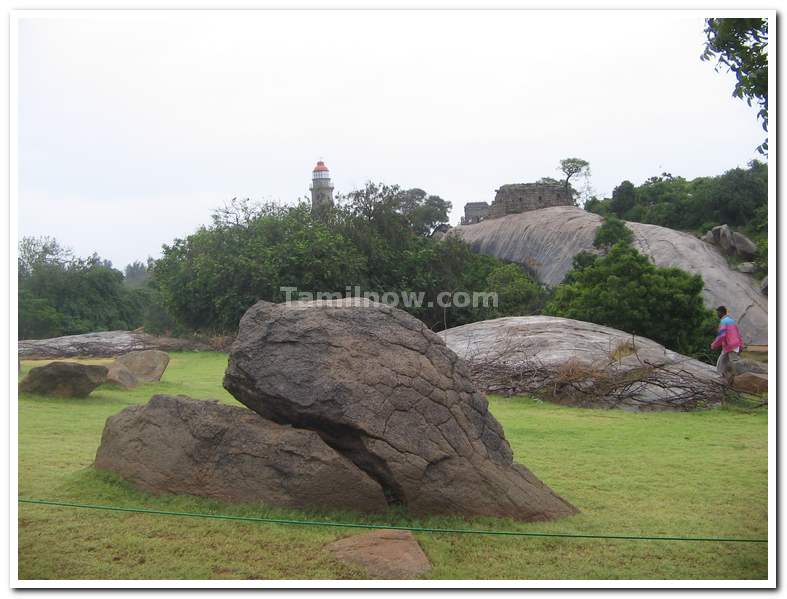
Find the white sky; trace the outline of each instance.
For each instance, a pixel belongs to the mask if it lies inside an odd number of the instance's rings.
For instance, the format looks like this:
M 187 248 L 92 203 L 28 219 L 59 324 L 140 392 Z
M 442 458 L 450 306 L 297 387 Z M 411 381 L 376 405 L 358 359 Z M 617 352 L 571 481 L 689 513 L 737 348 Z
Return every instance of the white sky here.
M 19 24 L 19 235 L 52 235 L 83 257 L 95 251 L 122 269 L 129 261 L 160 255 L 160 247 L 208 222 L 212 210 L 234 196 L 291 203 L 308 194 L 312 166 L 321 156 L 330 167 L 336 191 L 349 191 L 371 180 L 422 188 L 453 202 L 452 224 L 458 221 L 466 201 L 491 201 L 499 185 L 558 175 L 558 160 L 575 155 L 591 162 L 593 188 L 603 198 L 625 178 L 637 184 L 664 171 L 689 178 L 719 174 L 757 157 L 754 148 L 765 138 L 753 108 L 730 96 L 735 77 L 699 60 L 704 40 L 702 18 L 695 13 L 476 11 L 213 11 L 168 13 L 110 13 L 64 19 L 23 18 Z

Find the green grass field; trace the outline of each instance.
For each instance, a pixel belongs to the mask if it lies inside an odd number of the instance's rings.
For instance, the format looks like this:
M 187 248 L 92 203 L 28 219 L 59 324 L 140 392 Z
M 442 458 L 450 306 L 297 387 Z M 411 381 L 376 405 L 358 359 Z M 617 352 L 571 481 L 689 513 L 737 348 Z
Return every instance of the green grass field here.
M 519 461 L 582 511 L 579 515 L 554 522 L 525 524 L 502 519 L 414 518 L 401 511 L 372 517 L 346 513 L 307 513 L 256 505 L 236 505 L 183 496 L 153 496 L 135 491 L 121 480 L 91 468 L 106 417 L 130 405 L 147 401 L 152 394 L 184 394 L 195 398 L 237 403 L 221 386 L 227 355 L 215 353 L 174 353 L 162 381 L 128 391 L 100 387 L 87 399 L 58 399 L 21 394 L 19 402 L 19 495 L 23 498 L 60 499 L 72 502 L 301 519 L 323 519 L 418 526 L 615 534 L 765 538 L 767 534 L 767 412 L 723 409 L 697 413 L 660 413 L 640 414 L 559 407 L 529 399 L 490 398 L 491 409 L 501 423 Z M 19 504 L 19 579 L 334 579 L 369 578 L 364 571 L 336 562 L 324 548 L 328 542 L 363 530 L 236 522 Z M 434 566 L 428 577 L 438 579 L 767 579 L 767 544 L 568 539 L 417 533 L 417 538 Z M 23 362 L 23 373 L 43 362 Z

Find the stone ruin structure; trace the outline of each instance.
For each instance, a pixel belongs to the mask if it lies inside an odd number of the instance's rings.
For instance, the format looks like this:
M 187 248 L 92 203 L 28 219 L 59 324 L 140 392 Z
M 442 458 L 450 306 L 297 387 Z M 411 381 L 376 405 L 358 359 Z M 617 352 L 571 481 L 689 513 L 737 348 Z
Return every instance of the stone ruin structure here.
M 574 203 L 570 189 L 561 184 L 549 183 L 525 183 L 523 184 L 506 184 L 497 189 L 494 201 L 491 206 L 485 202 L 472 202 L 465 205 L 465 215 L 461 221 L 462 225 L 473 224 L 489 219 L 499 218 L 508 215 L 555 206 L 573 206 Z
M 461 220 L 461 225 L 475 224 L 489 217 L 490 205 L 486 202 L 471 202 L 464 205 L 465 216 Z

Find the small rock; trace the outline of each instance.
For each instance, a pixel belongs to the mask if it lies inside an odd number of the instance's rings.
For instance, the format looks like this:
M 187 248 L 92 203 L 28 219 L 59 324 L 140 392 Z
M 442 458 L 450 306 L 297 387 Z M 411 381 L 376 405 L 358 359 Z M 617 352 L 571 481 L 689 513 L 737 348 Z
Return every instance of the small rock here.
M 52 362 L 47 365 L 31 369 L 19 385 L 20 392 L 67 397 L 86 397 L 98 386 L 106 381 L 107 370 L 104 366 L 94 365 L 87 365 L 70 362 Z
M 768 277 L 766 276 L 762 281 L 760 285 L 760 290 L 762 294 L 767 296 L 768 294 Z
M 734 389 L 742 392 L 751 393 L 760 393 L 768 391 L 768 379 L 767 375 L 750 372 L 745 372 L 734 377 L 732 385 Z
M 168 353 L 158 350 L 144 350 L 133 352 L 120 356 L 116 359 L 116 363 L 122 364 L 138 378 L 144 381 L 151 382 L 158 382 L 166 369 L 170 359 Z
M 107 383 L 112 384 L 127 389 L 136 387 L 139 383 L 139 381 L 135 375 L 124 365 L 116 361 L 108 368 L 107 379 Z
M 730 361 L 730 366 L 731 374 L 736 376 L 745 373 L 750 373 L 767 374 L 768 370 L 766 365 L 755 360 L 739 358 L 738 359 Z
M 756 255 L 757 249 L 756 244 L 743 234 L 736 232 L 732 232 L 732 240 L 736 253 L 740 256 L 746 258 L 752 258 Z
M 352 536 L 331 543 L 328 548 L 337 559 L 362 567 L 374 578 L 403 580 L 415 578 L 428 572 L 432 566 L 411 531 L 398 530 L 376 530 L 368 533 Z
M 752 262 L 742 262 L 737 266 L 737 270 L 743 273 L 750 274 L 754 272 L 756 268 L 755 264 Z
M 716 244 L 716 239 L 714 235 L 712 230 L 708 230 L 705 234 L 701 236 L 701 240 L 706 242 L 707 243 L 712 244 Z

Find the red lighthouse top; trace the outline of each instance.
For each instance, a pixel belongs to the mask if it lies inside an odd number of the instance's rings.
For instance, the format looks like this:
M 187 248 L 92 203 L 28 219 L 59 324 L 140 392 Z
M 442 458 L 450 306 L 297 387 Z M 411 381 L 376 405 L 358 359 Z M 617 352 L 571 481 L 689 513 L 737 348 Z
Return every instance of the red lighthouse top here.
M 314 169 L 313 168 L 313 172 L 328 172 L 328 168 L 322 160 L 318 161 Z

